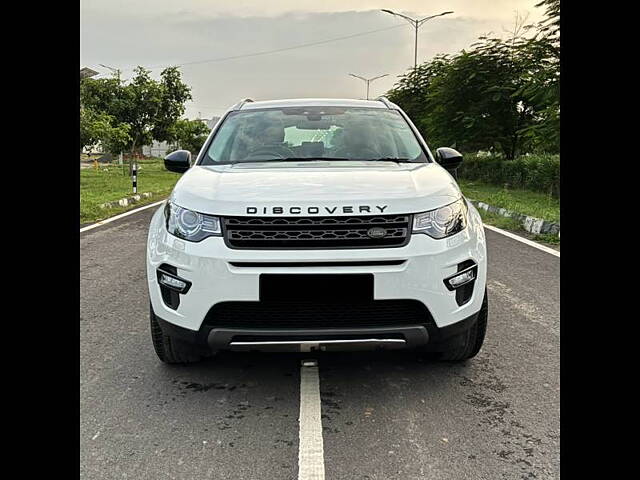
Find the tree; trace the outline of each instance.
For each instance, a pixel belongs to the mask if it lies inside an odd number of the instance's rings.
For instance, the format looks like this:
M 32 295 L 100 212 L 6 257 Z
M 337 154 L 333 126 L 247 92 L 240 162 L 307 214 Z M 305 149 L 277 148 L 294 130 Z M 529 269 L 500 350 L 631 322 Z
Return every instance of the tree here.
M 80 111 L 80 152 L 86 147 L 94 148 L 99 144 L 103 145 L 104 150 L 110 153 L 118 153 L 124 149 L 131 139 L 128 133 L 130 127 L 125 124 L 119 124 L 114 126 L 114 118 L 108 114 L 83 107 Z
M 556 38 L 559 43 L 560 33 L 560 0 L 542 0 L 535 6 L 545 8 L 546 19 L 540 24 L 540 28 L 541 32 Z
M 109 115 L 112 119 L 112 126 L 115 128 L 122 124 L 128 125 L 129 140 L 126 147 L 134 153 L 153 140 L 164 141 L 170 139 L 172 126 L 185 111 L 184 103 L 192 98 L 189 87 L 182 82 L 180 73 L 177 67 L 166 68 L 161 73 L 159 81 L 152 78 L 149 70 L 139 67 L 134 70 L 134 76 L 127 84 L 116 77 L 105 79 L 85 79 L 81 81 L 81 105 L 86 108 Z
M 164 70 L 161 74 L 160 109 L 156 117 L 155 123 L 152 132 L 153 138 L 158 141 L 170 141 L 172 135 L 171 128 L 185 112 L 185 102 L 192 99 L 189 87 L 182 82 L 180 73 L 177 67 L 172 67 Z
M 526 25 L 526 19 L 518 16 L 508 39 L 482 37 L 468 49 L 453 55 L 440 55 L 412 70 L 402 77 L 388 94 L 391 100 L 398 104 L 411 116 L 423 135 L 434 145 L 451 145 L 463 151 L 492 150 L 502 153 L 509 159 L 527 151 L 539 150 L 556 153 L 559 148 L 559 42 L 558 31 L 547 27 L 558 23 L 553 20 L 544 22 L 535 30 L 533 25 Z M 541 4 L 555 12 L 556 0 L 544 0 Z
M 497 39 L 483 37 L 468 51 L 464 50 L 453 56 L 439 56 L 410 73 L 390 94 L 391 100 L 405 107 L 406 102 L 422 133 L 433 143 L 440 145 L 453 145 L 462 150 L 494 149 L 503 153 L 509 158 L 513 158 L 520 146 L 521 140 L 518 132 L 531 118 L 531 111 L 520 96 L 513 95 L 520 87 L 522 66 L 517 55 L 513 54 L 513 44 Z
M 116 113 L 120 115 L 119 120 L 129 125 L 131 140 L 129 147 L 133 154 L 143 146 L 151 142 L 153 138 L 151 132 L 156 123 L 156 119 L 161 107 L 161 89 L 159 83 L 151 78 L 150 71 L 138 66 L 134 71 L 135 75 L 129 84 L 122 87 L 122 101 L 118 102 L 121 110 Z
M 123 97 L 123 85 L 116 76 L 109 78 L 103 78 L 99 79 L 89 78 L 81 79 L 80 88 L 80 97 L 81 105 L 96 112 L 103 112 L 117 119 L 120 119 Z
M 528 101 L 536 106 L 536 120 L 533 124 L 522 129 L 521 133 L 528 139 L 531 148 L 559 154 L 560 145 L 560 0 L 544 0 L 535 6 L 546 7 L 547 18 L 538 25 L 538 34 L 521 47 L 530 57 L 530 68 L 527 73 L 526 82 L 519 94 L 523 95 Z
M 428 118 L 429 112 L 429 107 L 427 104 L 427 94 L 430 90 L 433 80 L 439 76 L 443 75 L 451 59 L 446 55 L 438 55 L 430 62 L 424 63 L 412 69 L 406 74 L 401 76 L 397 84 L 386 94 L 390 100 L 402 106 L 403 110 L 413 119 L 421 133 L 426 136 L 426 127 L 421 120 Z
M 101 135 L 101 128 L 108 124 L 108 117 L 106 114 L 102 114 L 102 119 L 95 111 L 81 107 L 80 112 L 80 153 L 85 147 L 94 148 L 99 142 L 99 138 Z
M 204 143 L 210 130 L 204 122 L 200 120 L 190 120 L 182 119 L 175 122 L 170 132 L 171 141 L 175 141 L 181 149 L 188 150 L 194 154 L 197 154 Z
M 130 127 L 126 124 L 122 123 L 115 126 L 111 126 L 102 140 L 102 143 L 106 151 L 113 154 L 117 154 L 124 151 L 129 143 L 131 142 L 131 137 L 129 134 Z

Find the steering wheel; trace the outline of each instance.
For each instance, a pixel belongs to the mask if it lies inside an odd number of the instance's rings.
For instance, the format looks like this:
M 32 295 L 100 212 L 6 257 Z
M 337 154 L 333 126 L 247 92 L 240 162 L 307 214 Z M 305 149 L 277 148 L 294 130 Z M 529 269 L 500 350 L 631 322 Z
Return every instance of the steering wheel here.
M 368 146 L 364 146 L 356 147 L 353 152 L 346 146 L 342 146 L 337 148 L 334 154 L 337 157 L 342 157 L 358 159 L 359 158 L 381 158 L 382 155 L 376 150 L 372 147 Z M 353 153 L 357 150 L 357 155 Z
M 247 155 L 247 159 L 258 157 L 268 156 L 269 155 L 278 157 L 282 159 L 290 157 L 295 157 L 295 153 L 290 149 L 283 145 L 264 145 L 251 150 Z

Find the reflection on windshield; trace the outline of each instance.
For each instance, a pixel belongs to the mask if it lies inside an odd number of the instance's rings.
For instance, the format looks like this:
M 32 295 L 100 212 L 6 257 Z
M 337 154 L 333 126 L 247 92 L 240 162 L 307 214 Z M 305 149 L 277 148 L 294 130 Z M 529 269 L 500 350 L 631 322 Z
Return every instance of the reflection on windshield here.
M 415 136 L 404 119 L 397 111 L 375 108 L 310 107 L 306 108 L 288 108 L 233 112 L 227 117 L 213 139 L 201 164 L 209 164 L 267 161 L 295 161 L 331 159 L 335 160 L 406 161 L 426 161 L 426 157 Z

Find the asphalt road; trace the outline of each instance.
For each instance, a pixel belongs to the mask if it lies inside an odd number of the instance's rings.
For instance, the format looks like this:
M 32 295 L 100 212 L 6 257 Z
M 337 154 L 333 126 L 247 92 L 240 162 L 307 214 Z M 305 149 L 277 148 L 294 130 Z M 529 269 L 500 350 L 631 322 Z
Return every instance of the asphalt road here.
M 479 355 L 462 366 L 425 361 L 403 352 L 317 354 L 319 362 L 325 469 L 327 479 L 559 479 L 559 258 L 488 230 L 490 315 L 486 341 Z M 81 233 L 81 335 L 80 470 L 82 479 L 296 479 L 298 472 L 298 425 L 300 381 L 300 355 L 228 353 L 194 366 L 168 366 L 158 362 L 149 339 L 144 257 L 147 227 L 154 208 Z

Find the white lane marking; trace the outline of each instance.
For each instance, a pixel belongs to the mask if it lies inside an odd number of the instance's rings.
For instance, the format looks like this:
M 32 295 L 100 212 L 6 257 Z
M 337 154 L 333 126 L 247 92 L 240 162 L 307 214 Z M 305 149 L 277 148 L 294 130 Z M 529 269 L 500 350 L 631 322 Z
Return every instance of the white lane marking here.
M 521 242 L 545 252 L 556 256 L 560 258 L 560 252 L 549 247 L 547 247 L 538 243 L 499 228 L 485 224 L 484 226 L 485 228 L 496 232 Z
M 324 469 L 323 446 L 321 414 L 321 403 L 319 387 L 319 377 L 317 361 L 313 360 L 302 361 L 301 369 L 299 432 L 299 451 L 298 480 L 325 480 Z
M 157 202 L 143 206 L 139 208 L 125 212 L 123 213 L 106 219 L 87 226 L 80 229 L 80 233 L 109 223 L 119 219 L 133 214 L 159 205 L 165 201 L 163 200 Z

